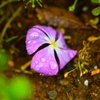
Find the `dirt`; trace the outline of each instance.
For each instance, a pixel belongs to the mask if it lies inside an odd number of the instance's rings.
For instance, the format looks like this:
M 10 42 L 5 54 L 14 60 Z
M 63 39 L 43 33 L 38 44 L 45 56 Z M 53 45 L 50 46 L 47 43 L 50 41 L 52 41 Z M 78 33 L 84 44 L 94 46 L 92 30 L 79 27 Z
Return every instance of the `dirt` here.
M 31 8 L 31 5 L 28 5 L 27 8 L 23 8 L 20 13 L 11 23 L 7 29 L 6 34 L 4 38 L 6 39 L 16 35 L 20 36 L 12 42 L 8 43 L 9 44 L 4 43 L 5 50 L 6 49 L 10 51 L 13 51 L 12 57 L 13 57 L 14 66 L 12 67 L 8 67 L 8 68 L 4 74 L 8 77 L 10 74 L 10 78 L 17 75 L 24 75 L 30 79 L 35 87 L 34 95 L 30 96 L 29 100 L 100 100 L 100 39 L 90 42 L 90 44 L 87 38 L 94 36 L 94 37 L 98 37 L 100 36 L 99 25 L 100 27 L 100 22 L 96 25 L 96 29 L 93 24 L 92 26 L 89 22 L 90 17 L 91 18 L 96 18 L 89 11 L 93 8 L 92 3 L 90 9 L 85 12 L 84 12 L 80 9 L 82 9 L 81 4 L 83 3 L 82 7 L 83 6 L 85 6 L 90 7 L 87 5 L 91 5 L 85 0 L 84 2 L 79 2 L 77 8 L 72 15 L 76 17 L 75 18 L 68 16 L 66 12 L 66 14 L 60 15 L 62 11 L 53 12 L 52 8 L 55 9 L 51 6 L 53 6 L 57 9 L 64 9 L 64 12 L 68 10 L 69 5 L 70 5 L 74 2 L 69 2 L 65 0 L 58 0 L 57 2 L 49 0 L 43 0 L 43 5 L 45 5 L 51 9 L 51 13 L 49 9 L 49 15 L 50 13 L 52 15 L 52 19 L 48 18 L 46 19 L 45 15 L 43 15 L 41 21 L 37 16 L 36 8 Z M 56 76 L 43 76 L 31 70 L 29 66 L 25 70 L 21 71 L 21 66 L 28 62 L 32 57 L 33 55 L 29 56 L 26 51 L 25 44 L 25 36 L 27 32 L 27 30 L 33 26 L 35 25 L 43 25 L 47 26 L 49 25 L 56 29 L 61 30 L 63 30 L 64 36 L 64 37 L 68 36 L 71 38 L 65 38 L 67 45 L 72 49 L 74 49 L 78 51 L 78 53 L 75 58 L 70 61 L 65 67 L 64 69 L 59 72 Z M 89 44 L 87 48 L 85 52 L 87 60 L 84 62 L 84 66 L 88 71 L 86 74 L 82 73 L 82 75 L 80 78 L 80 70 L 78 69 L 75 70 L 70 73 L 69 73 L 67 77 L 64 77 L 65 74 L 74 68 L 77 64 L 79 60 L 83 63 L 83 60 L 78 58 L 80 54 L 79 52 L 89 43 Z M 0 15 L 0 16 L 4 16 L 6 12 L 9 14 L 5 15 L 8 17 L 6 18 L 10 18 L 11 16 L 17 8 L 23 4 L 23 2 L 17 2 L 17 6 L 16 3 L 11 3 L 6 6 L 4 6 L 3 11 L 4 9 L 4 13 Z M 5 24 L 10 19 L 7 19 L 1 23 L 2 27 L 0 27 L 0 32 L 3 29 Z M 80 22 L 76 23 L 76 18 L 80 20 L 81 20 L 82 24 L 78 24 Z M 62 25 L 59 26 L 58 24 L 62 23 L 62 20 L 65 21 L 64 26 Z M 42 9 L 46 14 L 48 13 L 46 8 L 42 8 Z M 55 18 L 56 21 L 50 24 L 49 22 L 50 22 Z M 95 69 L 95 74 L 91 75 L 92 71 L 94 71 Z M 37 7 L 41 10 L 39 6 L 36 3 L 36 7 Z M 81 25 L 85 26 L 85 28 L 81 28 Z M 83 41 L 87 42 L 84 46 Z M 88 81 L 87 85 L 83 82 Z M 77 23 L 79 26 L 75 27 L 74 27 Z M 98 70 L 98 73 L 95 68 L 96 66 Z M 83 16 L 86 16 L 86 21 Z M 59 22 L 57 24 L 57 22 L 59 18 Z M 77 10 L 79 7 L 80 11 L 78 10 Z M 87 12 L 89 14 L 87 17 Z M 14 8 L 13 10 L 11 9 Z M 68 12 L 71 13 L 73 12 Z

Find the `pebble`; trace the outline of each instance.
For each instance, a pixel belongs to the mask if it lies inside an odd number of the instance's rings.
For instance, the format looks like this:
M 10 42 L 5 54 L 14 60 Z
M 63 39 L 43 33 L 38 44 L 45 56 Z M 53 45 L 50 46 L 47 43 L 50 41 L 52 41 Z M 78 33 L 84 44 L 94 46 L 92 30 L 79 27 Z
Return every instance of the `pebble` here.
M 8 73 L 6 75 L 7 78 L 11 78 L 12 76 L 12 74 Z
M 67 92 L 71 92 L 72 88 L 71 90 L 71 87 L 67 87 L 66 90 Z
M 94 69 L 97 70 L 98 68 L 98 66 L 94 66 Z
M 84 83 L 85 86 L 88 86 L 89 85 L 89 81 L 87 80 L 85 80 Z
M 56 98 L 57 94 L 58 93 L 54 90 L 52 90 L 47 93 L 50 99 L 53 100 Z

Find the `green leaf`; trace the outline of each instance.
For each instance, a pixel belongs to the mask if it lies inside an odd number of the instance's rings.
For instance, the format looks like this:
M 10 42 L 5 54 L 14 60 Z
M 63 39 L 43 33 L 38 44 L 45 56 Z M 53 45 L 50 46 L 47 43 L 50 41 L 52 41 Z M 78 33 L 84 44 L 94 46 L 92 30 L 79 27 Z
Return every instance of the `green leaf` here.
M 18 76 L 20 77 L 16 77 L 12 79 L 10 84 L 9 85 L 9 95 L 11 96 L 11 100 L 25 100 L 24 98 L 30 97 L 28 96 L 31 95 L 31 88 L 33 88 L 34 90 L 34 88 L 31 83 L 29 79 L 23 76 Z M 29 99 L 25 99 L 27 100 L 29 100 Z M 33 93 L 32 92 L 32 94 L 33 94 Z M 20 98 L 21 99 L 19 99 L 19 98 Z M 22 99 L 22 98 L 23 98 L 24 99 Z
M 4 41 L 8 43 L 9 42 L 19 37 L 17 36 L 19 35 L 15 36 L 14 36 Z
M 94 8 L 92 11 L 92 13 L 95 17 L 96 16 L 100 15 L 100 7 L 96 7 L 98 8 Z
M 100 0 L 91 0 L 91 2 L 96 3 L 100 3 Z

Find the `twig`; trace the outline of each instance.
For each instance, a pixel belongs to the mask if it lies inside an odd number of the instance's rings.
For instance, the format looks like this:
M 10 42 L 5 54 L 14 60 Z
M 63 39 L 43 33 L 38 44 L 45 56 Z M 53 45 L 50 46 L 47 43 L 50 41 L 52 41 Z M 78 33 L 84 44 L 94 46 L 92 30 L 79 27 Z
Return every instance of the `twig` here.
M 66 92 L 67 96 L 68 96 L 69 100 L 71 100 L 73 99 L 69 96 L 68 92 Z
M 14 2 L 19 0 L 9 0 L 4 2 L 0 5 L 0 9 L 1 8 L 7 4 L 11 2 Z
M 4 35 L 5 35 L 7 29 L 10 24 L 19 13 L 22 9 L 22 6 L 20 6 L 15 12 L 12 16 L 8 21 L 3 29 L 1 34 L 0 37 L 0 43 L 2 43 Z
M 23 65 L 21 67 L 22 72 L 23 71 L 30 65 L 31 61 L 32 60 L 29 61 Z

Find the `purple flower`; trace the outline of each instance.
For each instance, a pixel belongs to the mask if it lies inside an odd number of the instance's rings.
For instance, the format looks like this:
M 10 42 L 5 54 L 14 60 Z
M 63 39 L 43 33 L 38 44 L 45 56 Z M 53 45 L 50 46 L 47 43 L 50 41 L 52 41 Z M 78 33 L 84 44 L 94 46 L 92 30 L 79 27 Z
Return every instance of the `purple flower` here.
M 28 30 L 26 38 L 26 48 L 29 55 L 33 54 L 34 52 L 34 55 L 32 59 L 31 66 L 32 69 L 39 73 L 49 76 L 56 75 L 59 71 L 60 70 L 63 68 L 64 68 L 65 65 L 76 55 L 77 51 L 69 49 L 68 48 L 64 40 L 63 36 L 61 32 L 52 28 L 53 27 L 49 27 L 37 25 L 35 26 L 32 27 L 32 28 Z

